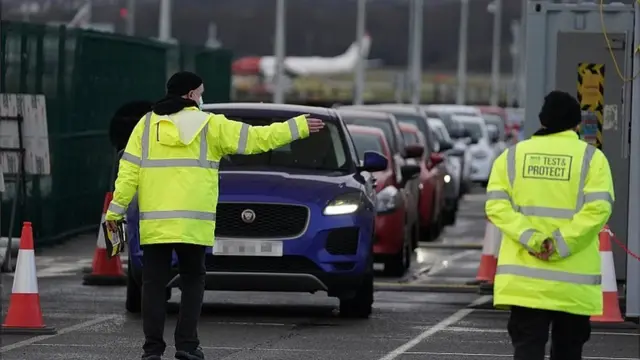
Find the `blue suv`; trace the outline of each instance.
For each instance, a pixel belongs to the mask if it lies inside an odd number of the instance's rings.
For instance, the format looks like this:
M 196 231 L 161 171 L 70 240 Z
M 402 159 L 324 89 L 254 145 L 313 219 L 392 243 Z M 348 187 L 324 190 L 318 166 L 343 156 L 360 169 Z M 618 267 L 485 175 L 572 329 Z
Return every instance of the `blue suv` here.
M 310 292 L 325 291 L 330 296 L 339 298 L 341 316 L 366 319 L 371 313 L 373 301 L 373 262 L 374 224 L 376 213 L 376 197 L 372 172 L 386 170 L 388 159 L 376 152 L 365 153 L 363 159 L 359 159 L 351 138 L 344 123 L 334 109 L 288 105 L 239 104 L 204 105 L 204 110 L 224 115 L 231 119 L 258 126 L 286 120 L 300 114 L 309 114 L 324 121 L 326 126 L 320 133 L 269 152 L 255 155 L 232 155 L 222 159 L 220 169 L 220 189 L 214 247 L 209 249 L 206 259 L 206 290 Z M 127 309 L 133 312 L 140 311 L 140 294 L 142 255 L 137 236 L 130 236 Z M 173 259 L 175 275 L 168 285 L 167 299 L 172 288 L 180 285 L 175 253 Z M 135 209 L 128 219 L 130 230 L 136 232 Z

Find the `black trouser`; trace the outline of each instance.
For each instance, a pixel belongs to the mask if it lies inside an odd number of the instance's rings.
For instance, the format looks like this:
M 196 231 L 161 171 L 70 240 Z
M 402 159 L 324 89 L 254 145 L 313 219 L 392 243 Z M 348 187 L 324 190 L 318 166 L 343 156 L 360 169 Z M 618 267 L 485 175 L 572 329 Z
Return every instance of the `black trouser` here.
M 199 345 L 197 326 L 200 315 L 204 292 L 205 276 L 205 247 L 196 245 L 175 243 L 177 244 L 157 244 L 143 246 L 143 269 L 142 308 L 143 328 L 145 336 L 145 342 L 143 347 L 145 354 L 154 355 L 162 355 L 166 347 L 163 337 L 166 313 L 166 287 L 171 277 L 171 261 L 173 249 L 178 256 L 181 287 L 182 295 L 178 320 L 175 331 L 175 349 L 190 352 L 196 349 Z
M 590 338 L 591 330 L 590 317 L 560 312 L 519 307 L 514 306 L 511 310 L 508 326 L 508 330 L 515 351 L 513 360 L 543 360 L 545 356 L 545 347 L 548 340 L 549 330 L 551 325 L 551 360 L 581 360 L 583 346 Z

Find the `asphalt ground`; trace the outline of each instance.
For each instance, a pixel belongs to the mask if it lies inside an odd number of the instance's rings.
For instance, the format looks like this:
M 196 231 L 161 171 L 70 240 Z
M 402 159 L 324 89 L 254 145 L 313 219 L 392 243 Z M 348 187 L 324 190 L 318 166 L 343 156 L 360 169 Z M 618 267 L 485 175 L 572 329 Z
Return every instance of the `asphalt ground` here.
M 368 320 L 346 320 L 338 317 L 336 300 L 320 294 L 206 292 L 199 331 L 203 349 L 208 359 L 243 360 L 269 359 L 280 360 L 320 359 L 347 360 L 391 360 L 430 359 L 434 360 L 503 359 L 511 357 L 511 345 L 505 329 L 508 313 L 490 308 L 491 297 L 465 291 L 473 288 L 466 284 L 475 277 L 480 256 L 480 250 L 469 250 L 469 244 L 481 244 L 484 230 L 483 195 L 468 195 L 462 203 L 457 223 L 446 230 L 438 244 L 460 244 L 464 249 L 433 248 L 433 243 L 424 244 L 417 252 L 415 264 L 405 278 L 378 278 L 373 316 Z M 4 360 L 65 360 L 140 359 L 142 338 L 140 316 L 127 315 L 124 310 L 125 287 L 95 287 L 82 285 L 82 268 L 91 262 L 96 237 L 79 237 L 57 248 L 46 250 L 37 256 L 39 288 L 45 323 L 56 328 L 58 334 L 39 336 L 1 335 L 0 358 Z M 585 351 L 585 359 L 628 360 L 640 358 L 640 330 L 597 326 Z M 169 310 L 165 335 L 168 343 L 173 344 L 172 335 L 175 324 L 179 293 L 176 289 Z M 2 274 L 3 320 L 11 291 L 12 275 Z M 167 360 L 173 358 L 174 349 L 169 347 L 165 355 Z M 453 293 L 441 292 L 448 286 Z

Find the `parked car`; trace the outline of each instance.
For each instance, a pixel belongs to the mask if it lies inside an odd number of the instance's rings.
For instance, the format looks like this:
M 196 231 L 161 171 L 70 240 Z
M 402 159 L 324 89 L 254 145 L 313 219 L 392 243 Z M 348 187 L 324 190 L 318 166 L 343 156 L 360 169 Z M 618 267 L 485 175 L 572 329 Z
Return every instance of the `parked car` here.
M 392 276 L 402 276 L 410 268 L 413 253 L 411 227 L 408 220 L 410 211 L 406 193 L 402 189 L 404 184 L 396 182 L 397 177 L 395 173 L 398 170 L 383 132 L 378 128 L 355 125 L 347 125 L 359 157 L 364 158 L 366 152 L 378 152 L 389 159 L 387 169 L 373 173 L 376 183 L 377 200 L 376 205 L 377 215 L 375 221 L 375 233 L 373 249 L 374 261 L 384 263 L 384 272 Z M 410 178 L 419 173 L 420 169 L 418 165 L 405 164 L 401 167 L 402 179 Z
M 430 237 L 425 240 L 433 240 L 438 237 L 445 224 L 445 219 L 448 214 L 445 213 L 445 177 L 448 176 L 446 166 L 443 164 L 444 158 L 440 152 L 432 151 L 429 156 L 423 155 L 423 159 L 411 159 L 421 168 L 420 177 L 420 192 L 419 209 L 421 220 L 421 225 L 428 226 Z M 400 126 L 407 146 L 416 144 L 426 147 L 427 145 L 425 138 L 417 127 L 411 124 L 401 122 Z M 437 180 L 436 198 L 435 199 L 425 191 L 434 177 L 434 173 Z M 431 219 L 433 204 L 438 204 L 438 216 L 435 221 Z M 436 145 L 432 141 L 432 146 Z
M 368 111 L 374 111 L 387 113 L 392 115 L 396 119 L 399 124 L 410 124 L 418 128 L 419 132 L 423 135 L 425 142 L 425 152 L 424 157 L 428 163 L 422 164 L 425 171 L 421 172 L 422 188 L 413 192 L 419 192 L 419 201 L 416 202 L 420 220 L 420 228 L 419 237 L 428 240 L 432 240 L 438 237 L 443 225 L 444 207 L 444 176 L 436 165 L 432 164 L 433 144 L 433 140 L 430 134 L 425 113 L 417 106 L 405 104 L 376 104 L 374 105 L 352 106 L 349 109 L 364 109 Z M 434 156 L 433 160 L 440 157 Z M 412 184 L 416 186 L 419 184 Z
M 484 107 L 478 107 L 484 120 L 491 132 L 490 137 L 493 146 L 497 151 L 498 153 L 502 153 L 507 147 L 507 143 L 511 140 L 510 128 L 507 122 L 505 110 L 499 107 L 494 107 L 486 106 Z
M 490 144 L 489 132 L 486 124 L 483 118 L 479 116 L 474 116 L 454 115 L 454 118 L 462 123 L 470 134 L 472 139 L 470 149 L 472 155 L 471 174 L 471 181 L 479 183 L 483 186 L 487 185 L 493 162 L 498 155 L 496 151 Z
M 453 142 L 448 133 L 445 126 L 440 119 L 429 118 L 429 126 L 435 140 L 436 149 L 443 154 L 443 164 L 446 169 L 445 182 L 445 225 L 451 225 L 455 223 L 458 209 L 459 201 L 461 197 L 461 182 L 462 170 L 460 157 L 453 154 L 457 151 L 461 151 L 453 148 Z
M 326 125 L 322 131 L 310 137 L 262 154 L 252 155 L 232 155 L 220 160 L 219 169 L 220 190 L 217 211 L 214 248 L 207 248 L 206 263 L 206 290 L 315 292 L 322 291 L 340 300 L 340 314 L 345 317 L 366 318 L 370 315 L 373 302 L 373 248 L 375 232 L 376 202 L 373 173 L 387 169 L 388 160 L 378 152 L 365 152 L 360 162 L 353 143 L 344 124 L 335 110 L 313 107 L 257 103 L 249 104 L 228 104 L 204 105 L 205 110 L 252 125 L 268 125 L 274 122 L 281 122 L 304 113 L 323 120 Z M 127 290 L 127 310 L 140 311 L 140 298 L 142 254 L 138 241 L 130 241 L 129 246 L 129 280 Z M 180 282 L 175 253 L 172 262 L 174 269 L 168 288 L 178 287 Z
M 419 180 L 416 175 L 406 179 L 402 175 L 402 167 L 407 164 L 406 159 L 419 158 L 423 155 L 424 149 L 417 146 L 405 146 L 404 142 L 397 119 L 393 115 L 386 113 L 352 109 L 353 108 L 341 108 L 337 110 L 344 122 L 349 124 L 374 127 L 383 131 L 386 140 L 390 147 L 391 152 L 396 168 L 396 184 L 402 184 L 401 190 L 406 192 L 409 203 L 409 216 L 408 220 L 411 225 L 412 243 L 417 244 L 420 238 L 420 232 L 418 208 L 419 191 L 418 188 Z
M 454 114 L 453 110 L 456 109 L 437 105 L 428 105 L 423 107 L 429 118 L 436 118 L 441 120 L 445 125 L 450 136 L 454 141 L 454 149 L 456 149 L 456 153 L 451 155 L 457 156 L 460 160 L 462 168 L 461 189 L 461 194 L 467 193 L 472 182 L 471 179 L 471 168 L 472 158 L 470 150 L 470 143 L 471 139 L 469 133 L 461 123 L 453 118 Z

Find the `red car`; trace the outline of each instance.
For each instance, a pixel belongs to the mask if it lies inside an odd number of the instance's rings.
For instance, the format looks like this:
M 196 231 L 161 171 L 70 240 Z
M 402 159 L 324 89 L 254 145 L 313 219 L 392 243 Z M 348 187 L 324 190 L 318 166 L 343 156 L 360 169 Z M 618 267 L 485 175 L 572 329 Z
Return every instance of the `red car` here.
M 420 220 L 422 228 L 430 228 L 432 233 L 432 239 L 436 238 L 443 227 L 443 221 L 442 216 L 438 216 L 434 221 L 433 214 L 443 214 L 445 202 L 444 191 L 445 182 L 444 178 L 446 174 L 444 170 L 439 166 L 444 160 L 443 155 L 436 152 L 432 152 L 428 155 L 425 153 L 421 159 L 411 159 L 406 161 L 420 166 L 419 208 Z M 400 128 L 407 146 L 414 145 L 418 145 L 426 147 L 426 140 L 421 132 L 416 126 L 406 123 L 400 123 Z
M 375 224 L 375 232 L 374 253 L 376 262 L 384 261 L 384 271 L 393 276 L 402 276 L 410 266 L 413 253 L 411 231 L 411 224 L 407 221 L 409 212 L 408 208 L 409 204 L 406 193 L 396 181 L 400 177 L 396 171 L 400 170 L 393 157 L 383 131 L 373 127 L 354 125 L 347 125 L 348 129 L 354 142 L 359 158 L 363 158 L 364 151 L 376 151 L 388 158 L 388 169 L 373 174 L 376 180 L 376 187 L 377 197 L 376 201 L 377 213 Z M 420 169 L 417 165 L 402 165 L 403 177 L 412 177 L 419 173 Z

